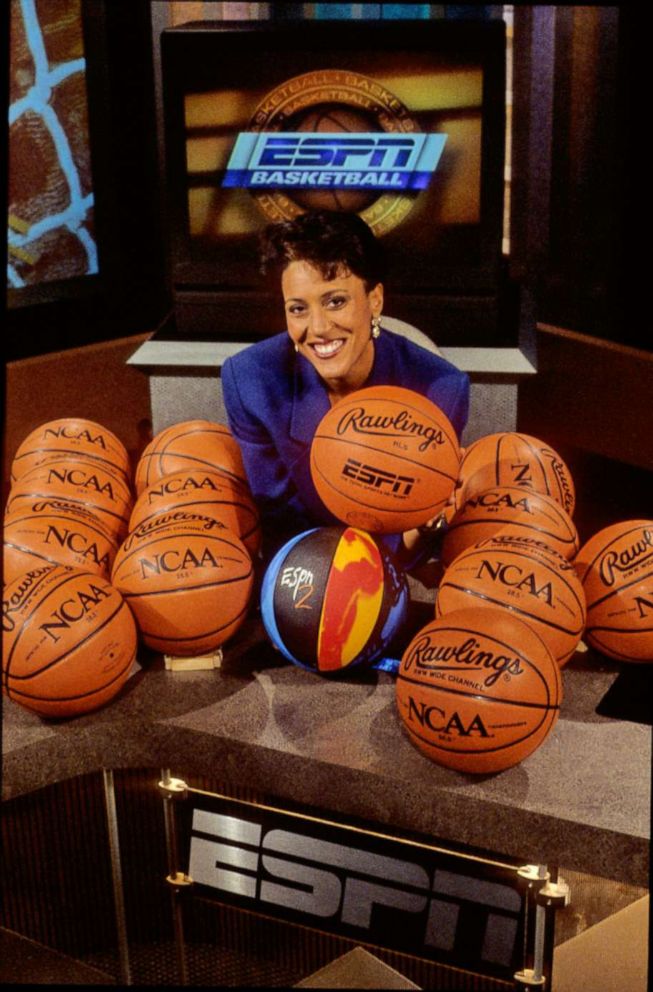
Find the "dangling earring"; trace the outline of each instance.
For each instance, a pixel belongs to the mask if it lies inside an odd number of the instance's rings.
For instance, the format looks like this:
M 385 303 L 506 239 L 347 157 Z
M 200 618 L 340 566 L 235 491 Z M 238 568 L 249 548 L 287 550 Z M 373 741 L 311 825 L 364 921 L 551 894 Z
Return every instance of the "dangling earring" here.
M 380 324 L 381 320 L 380 316 L 374 316 L 371 321 L 372 327 L 371 333 L 373 338 L 376 339 L 380 336 L 381 331 Z
M 296 342 L 294 345 L 294 349 L 297 354 L 299 351 L 299 346 Z

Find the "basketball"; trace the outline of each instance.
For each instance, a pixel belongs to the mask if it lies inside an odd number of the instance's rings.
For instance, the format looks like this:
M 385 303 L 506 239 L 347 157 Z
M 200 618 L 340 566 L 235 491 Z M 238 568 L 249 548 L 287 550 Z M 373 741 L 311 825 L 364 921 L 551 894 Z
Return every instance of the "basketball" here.
M 653 662 L 653 520 L 627 520 L 605 527 L 591 537 L 581 548 L 573 564 L 584 588 L 587 604 L 587 621 L 585 637 L 588 644 L 603 654 L 622 662 Z
M 448 565 L 463 551 L 482 540 L 499 535 L 510 534 L 513 538 L 524 537 L 543 543 L 569 560 L 575 556 L 579 547 L 577 528 L 569 515 L 553 497 L 516 487 L 501 486 L 491 488 L 477 495 L 467 498 L 450 518 L 443 539 L 441 553 L 443 565 Z
M 358 133 L 363 134 L 380 130 L 373 116 L 340 104 L 321 104 L 311 106 L 308 110 L 304 110 L 286 122 L 283 129 L 298 132 L 318 132 L 324 134 Z M 322 209 L 360 212 L 372 204 L 379 194 L 377 190 L 348 190 L 340 188 L 328 189 L 293 190 L 292 199 L 300 206 L 308 210 L 318 210 Z
M 101 466 L 99 462 L 80 457 L 74 458 L 62 458 L 36 466 L 20 476 L 10 491 L 6 509 L 7 515 L 26 510 L 37 501 L 54 498 L 95 514 L 106 529 L 119 540 L 126 535 L 133 501 L 130 489 L 121 474 L 108 466 Z
M 119 548 L 112 570 L 112 582 L 132 608 L 142 641 L 153 650 L 175 656 L 190 656 L 213 652 L 235 633 L 245 619 L 254 581 L 253 565 L 246 547 L 238 537 L 218 521 L 179 510 L 150 519 L 132 532 Z
M 543 641 L 531 627 L 505 610 L 468 608 L 431 621 L 416 634 L 403 654 L 396 681 L 396 701 L 400 720 L 412 744 L 438 764 L 469 774 L 494 774 L 517 764 L 533 753 L 546 739 L 556 722 L 562 698 L 562 686 L 559 668 Z
M 265 572 L 261 593 L 261 614 L 266 631 L 271 641 L 290 662 L 322 675 L 336 675 L 352 667 L 370 663 L 382 656 L 405 621 L 408 604 L 408 588 L 404 575 L 398 569 L 387 552 L 367 532 L 347 527 L 325 527 L 310 530 L 295 536 L 278 551 Z
M 569 469 L 558 453 L 545 442 L 529 435 L 513 432 L 500 432 L 481 437 L 466 448 L 460 467 L 457 500 L 459 504 L 466 499 L 496 486 L 511 486 L 544 494 L 553 497 L 571 517 L 575 507 L 575 486 Z
M 5 522 L 3 540 L 3 562 L 4 582 L 9 582 L 23 572 L 49 564 L 58 564 L 80 568 L 94 574 L 109 578 L 112 564 L 118 545 L 116 539 L 103 526 L 95 515 L 80 506 L 71 506 L 64 501 L 53 499 L 44 499 L 35 501 L 24 509 L 9 515 Z
M 247 479 L 239 446 L 228 426 L 201 419 L 182 422 L 171 426 L 158 433 L 146 446 L 137 464 L 135 474 L 135 488 L 137 496 L 146 488 L 164 476 L 191 468 L 215 471 L 247 487 Z
M 134 618 L 119 592 L 103 578 L 80 569 L 45 565 L 22 573 L 5 587 L 3 593 L 3 656 L 2 666 L 3 692 L 22 706 L 46 717 L 57 718 L 80 715 L 104 705 L 118 693 L 128 676 L 136 655 L 137 633 Z
M 584 630 L 586 615 L 583 588 L 572 563 L 550 551 L 490 539 L 463 552 L 444 570 L 436 597 L 436 617 L 446 616 L 454 611 L 470 607 L 506 609 L 533 627 L 561 667 L 576 651 Z
M 460 462 L 460 449 L 454 429 L 445 414 L 433 403 L 416 392 L 400 387 L 381 386 L 364 388 L 351 394 L 326 413 L 318 426 L 311 445 L 310 468 L 313 482 L 322 501 L 335 517 L 344 523 L 376 533 L 402 532 L 425 523 L 442 511 L 455 486 Z
M 165 476 L 148 486 L 136 500 L 130 518 L 129 527 L 130 531 L 151 518 L 175 508 L 182 508 L 196 514 L 213 517 L 226 525 L 241 539 L 253 556 L 258 552 L 261 540 L 261 527 L 258 511 L 248 489 L 226 476 L 203 469 L 187 469 Z
M 30 432 L 17 449 L 11 467 L 11 479 L 12 483 L 32 468 L 62 456 L 75 458 L 80 457 L 96 461 L 103 465 L 120 471 L 127 480 L 130 476 L 130 460 L 127 450 L 121 441 L 108 429 L 91 420 L 74 418 L 63 418 L 47 422 Z

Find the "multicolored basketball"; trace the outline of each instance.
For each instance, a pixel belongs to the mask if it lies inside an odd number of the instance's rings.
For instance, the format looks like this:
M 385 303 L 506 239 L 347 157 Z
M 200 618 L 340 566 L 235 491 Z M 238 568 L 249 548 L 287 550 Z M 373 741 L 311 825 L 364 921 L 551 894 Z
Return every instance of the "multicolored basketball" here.
M 3 568 L 5 584 L 24 572 L 48 564 L 59 564 L 79 568 L 109 578 L 118 543 L 115 537 L 105 529 L 96 515 L 80 506 L 67 504 L 64 500 L 51 499 L 34 500 L 30 505 L 9 515 L 5 522 L 3 538 Z
M 11 467 L 11 479 L 12 483 L 32 468 L 63 456 L 75 458 L 80 457 L 97 461 L 102 465 L 118 469 L 127 480 L 131 475 L 129 454 L 123 443 L 111 431 L 94 421 L 81 418 L 61 418 L 43 424 L 30 432 L 17 449 Z
M 171 426 L 158 433 L 145 448 L 137 464 L 135 474 L 135 486 L 137 497 L 147 487 L 166 475 L 193 468 L 218 472 L 247 487 L 247 479 L 239 446 L 228 426 L 206 420 L 199 419 L 182 422 Z
M 310 469 L 317 492 L 327 508 L 342 522 L 376 533 L 402 532 L 425 523 L 440 512 L 453 492 L 460 463 L 460 449 L 454 429 L 446 416 L 436 405 L 416 392 L 401 387 L 381 386 L 366 388 L 352 393 L 330 410 L 320 421 L 311 446 Z
M 258 511 L 248 488 L 225 475 L 202 469 L 187 469 L 165 476 L 148 486 L 135 501 L 129 524 L 130 531 L 155 516 L 173 509 L 182 508 L 192 513 L 212 517 L 220 521 L 237 534 L 253 556 L 258 552 L 261 540 L 261 527 Z
M 339 674 L 352 667 L 371 663 L 383 655 L 405 622 L 408 604 L 408 589 L 406 580 L 382 545 L 364 531 L 347 527 L 324 527 L 303 532 L 286 543 L 274 557 L 266 570 L 261 591 L 261 609 L 264 626 L 272 642 L 288 660 L 301 667 L 325 675 Z
M 591 537 L 581 548 L 573 564 L 583 585 L 587 602 L 586 641 L 595 649 L 619 661 L 628 662 L 653 662 L 653 520 L 627 520 L 605 527 Z
M 527 548 L 509 540 L 509 534 L 506 540 L 490 539 L 463 552 L 444 570 L 436 597 L 436 617 L 446 616 L 457 610 L 470 607 L 506 609 L 533 627 L 561 667 L 576 651 L 584 630 L 586 614 L 583 588 L 571 562 L 554 552 L 531 546 Z
M 575 487 L 570 471 L 561 456 L 545 442 L 530 435 L 514 432 L 499 432 L 481 437 L 466 448 L 460 467 L 459 486 L 456 492 L 458 506 L 467 499 L 495 486 L 511 486 L 545 494 L 553 497 L 572 517 L 575 506 Z
M 217 520 L 180 510 L 173 510 L 145 522 L 132 532 L 119 548 L 112 570 L 112 581 L 131 607 L 143 642 L 154 650 L 174 656 L 192 656 L 213 652 L 235 633 L 246 617 L 254 581 L 252 560 L 244 544 L 236 535 Z
M 9 697 L 27 708 L 47 717 L 59 718 L 79 715 L 102 706 L 115 696 L 126 681 L 136 656 L 137 634 L 134 618 L 119 592 L 103 578 L 80 569 L 45 565 L 23 573 L 7 585 L 3 592 L 3 645 L 2 680 L 3 690 Z
M 414 637 L 403 654 L 396 682 L 396 699 L 399 716 L 411 742 L 436 763 L 469 774 L 494 774 L 519 763 L 535 751 L 546 739 L 556 722 L 562 698 L 560 669 L 538 634 L 524 621 L 504 610 L 470 608 L 453 612 L 426 625 Z
M 491 488 L 465 500 L 450 518 L 442 543 L 441 556 L 444 564 L 448 565 L 463 551 L 482 540 L 499 535 L 526 536 L 545 543 L 553 550 L 570 560 L 575 556 L 579 547 L 577 528 L 569 515 L 556 500 L 549 496 L 516 487 L 500 486 Z
M 26 510 L 39 500 L 55 498 L 95 514 L 106 529 L 120 540 L 126 535 L 133 502 L 131 492 L 120 472 L 90 459 L 80 458 L 63 457 L 32 468 L 18 479 L 10 491 L 6 509 L 7 515 Z

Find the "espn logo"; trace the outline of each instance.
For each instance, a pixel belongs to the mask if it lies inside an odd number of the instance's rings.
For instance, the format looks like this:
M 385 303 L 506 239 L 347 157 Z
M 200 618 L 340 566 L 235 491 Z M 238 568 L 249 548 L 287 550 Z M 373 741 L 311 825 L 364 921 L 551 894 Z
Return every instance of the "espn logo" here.
M 400 475 L 362 463 L 350 457 L 342 468 L 342 475 L 375 489 L 387 492 L 404 497 L 410 493 L 416 481 L 414 477 Z
M 267 187 L 322 188 L 347 187 L 351 189 L 368 188 L 395 190 L 417 190 L 426 188 L 439 162 L 447 136 L 442 134 L 410 134 L 320 132 L 319 136 L 312 132 L 240 132 L 233 148 L 222 183 L 222 187 L 263 188 Z

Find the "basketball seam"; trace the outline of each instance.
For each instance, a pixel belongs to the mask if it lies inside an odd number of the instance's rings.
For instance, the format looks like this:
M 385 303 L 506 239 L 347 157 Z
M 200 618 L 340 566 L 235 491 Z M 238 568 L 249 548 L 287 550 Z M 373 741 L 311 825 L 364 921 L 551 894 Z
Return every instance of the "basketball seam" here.
M 481 591 L 467 588 L 456 584 L 450 581 L 446 581 L 441 584 L 438 590 L 438 601 L 442 590 L 449 588 L 461 592 L 476 598 L 481 599 L 499 607 L 508 609 L 512 612 L 528 617 L 569 636 L 581 635 L 585 625 L 583 622 L 577 629 L 569 629 L 535 614 L 530 613 L 525 609 L 520 608 L 517 604 L 509 603 L 494 598 L 488 594 Z M 452 611 L 446 611 L 443 616 Z
M 389 453 L 372 445 L 346 437 L 335 437 L 331 435 L 321 434 L 316 433 L 314 437 L 313 441 L 321 440 L 330 442 L 337 444 L 354 445 L 359 448 L 386 456 L 393 455 L 402 462 L 442 477 L 454 482 L 457 480 L 457 475 L 452 475 L 434 466 L 427 465 L 415 459 L 402 454 Z M 378 434 L 382 437 L 386 435 Z M 316 461 L 315 455 L 313 460 Z
M 409 677 L 398 671 L 397 680 L 423 688 L 432 689 L 453 695 L 479 700 L 485 702 L 495 702 L 507 705 L 522 706 L 532 709 L 560 710 L 560 703 L 538 703 L 507 699 L 500 697 L 480 694 L 467 689 L 458 690 L 452 687 L 434 683 L 427 683 Z M 548 691 L 548 684 L 543 679 L 543 684 Z

